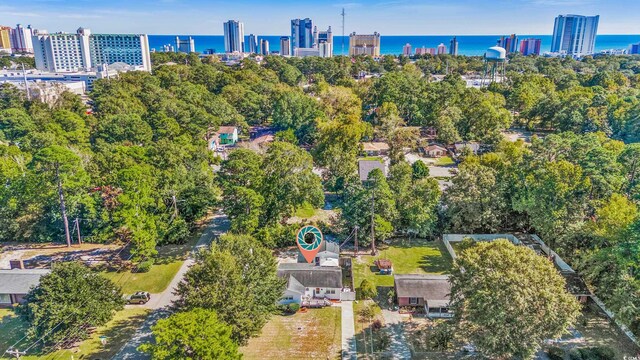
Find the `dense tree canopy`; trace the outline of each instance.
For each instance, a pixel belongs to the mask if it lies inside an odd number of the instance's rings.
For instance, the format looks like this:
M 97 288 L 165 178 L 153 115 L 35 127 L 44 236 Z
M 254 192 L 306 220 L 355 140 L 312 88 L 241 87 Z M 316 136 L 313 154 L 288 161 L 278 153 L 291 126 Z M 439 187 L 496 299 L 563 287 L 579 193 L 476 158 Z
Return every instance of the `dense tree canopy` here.
M 549 260 L 538 255 L 527 247 L 514 245 L 507 240 L 498 240 L 490 242 L 480 242 L 462 251 L 456 260 L 450 279 L 452 285 L 451 294 L 451 306 L 455 314 L 458 335 L 474 344 L 481 353 L 496 358 L 508 358 L 531 359 L 546 339 L 555 339 L 565 332 L 577 319 L 580 307 L 576 299 L 566 291 L 564 279 Z

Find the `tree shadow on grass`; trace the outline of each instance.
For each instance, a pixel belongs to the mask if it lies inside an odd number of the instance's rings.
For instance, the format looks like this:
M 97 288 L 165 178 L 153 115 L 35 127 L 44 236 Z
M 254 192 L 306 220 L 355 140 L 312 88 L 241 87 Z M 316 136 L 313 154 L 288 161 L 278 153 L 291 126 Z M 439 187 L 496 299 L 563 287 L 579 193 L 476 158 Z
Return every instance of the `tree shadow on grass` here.
M 428 273 L 441 273 L 446 274 L 450 273 L 452 263 L 447 254 L 427 254 L 419 261 L 419 265 L 421 269 Z

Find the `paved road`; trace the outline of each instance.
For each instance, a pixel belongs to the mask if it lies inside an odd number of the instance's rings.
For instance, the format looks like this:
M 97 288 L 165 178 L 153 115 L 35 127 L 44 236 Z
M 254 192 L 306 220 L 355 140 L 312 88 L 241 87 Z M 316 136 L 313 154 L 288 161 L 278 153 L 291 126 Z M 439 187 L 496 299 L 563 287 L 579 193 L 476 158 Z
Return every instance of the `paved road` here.
M 342 360 L 356 360 L 357 356 L 355 332 L 354 320 L 353 301 L 342 301 L 341 306 L 342 310 L 341 314 L 342 340 Z
M 411 359 L 411 352 L 408 346 L 404 335 L 403 322 L 402 316 L 396 311 L 391 311 L 386 309 L 382 309 L 382 314 L 385 320 L 385 324 L 391 331 L 391 340 L 390 351 L 393 355 L 393 359 Z
M 160 319 L 164 318 L 170 315 L 169 307 L 176 298 L 174 291 L 188 269 L 194 263 L 193 256 L 199 249 L 207 247 L 214 238 L 226 232 L 230 226 L 226 215 L 220 214 L 216 214 L 211 221 L 192 250 L 192 254 L 182 265 L 165 291 L 159 294 L 153 294 L 151 299 L 145 306 L 153 310 L 142 325 L 136 332 L 129 342 L 128 341 L 112 359 L 117 360 L 125 359 L 128 360 L 138 360 L 149 359 L 148 355 L 137 351 L 138 346 L 152 339 L 151 327 Z

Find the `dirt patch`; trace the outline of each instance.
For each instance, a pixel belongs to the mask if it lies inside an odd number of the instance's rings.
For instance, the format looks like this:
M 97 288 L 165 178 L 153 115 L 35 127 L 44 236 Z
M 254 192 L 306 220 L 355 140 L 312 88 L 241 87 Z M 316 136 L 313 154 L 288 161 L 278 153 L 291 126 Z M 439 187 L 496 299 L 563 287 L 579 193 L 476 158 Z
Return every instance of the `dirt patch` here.
M 10 269 L 9 260 L 22 260 L 27 268 L 44 268 L 48 267 L 52 261 L 82 261 L 88 264 L 101 263 L 105 262 L 110 259 L 121 249 L 121 245 L 89 244 L 75 244 L 70 247 L 62 244 L 46 243 L 42 244 L 24 243 L 2 243 L 0 246 L 0 269 Z

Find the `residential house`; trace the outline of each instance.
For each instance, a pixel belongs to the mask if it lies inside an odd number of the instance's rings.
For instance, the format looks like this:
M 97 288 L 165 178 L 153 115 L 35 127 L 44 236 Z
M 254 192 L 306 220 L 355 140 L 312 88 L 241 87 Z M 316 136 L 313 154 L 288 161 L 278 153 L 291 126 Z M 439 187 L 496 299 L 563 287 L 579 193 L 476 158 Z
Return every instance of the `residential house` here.
M 321 245 L 318 252 L 315 257 L 314 262 L 315 266 L 329 266 L 338 267 L 340 266 L 339 262 L 340 246 L 338 243 L 324 240 Z M 302 254 L 302 253 L 298 253 L 298 263 L 308 263 Z
M 217 151 L 226 147 L 235 145 L 238 141 L 238 128 L 234 126 L 221 126 L 211 138 L 209 141 L 209 148 L 213 151 Z
M 367 156 L 376 156 L 387 155 L 389 151 L 389 146 L 387 143 L 383 142 L 365 142 L 363 143 L 362 143 L 364 154 L 365 152 Z
M 404 275 L 394 275 L 394 285 L 399 307 L 410 307 L 423 308 L 425 313 L 430 317 L 448 318 L 453 316 L 449 309 L 451 286 L 448 275 L 428 275 L 408 274 Z
M 51 271 L 47 269 L 12 269 L 10 270 L 0 270 L 0 307 L 8 307 L 22 302 L 24 297 L 32 287 L 38 286 L 41 276 L 48 274 Z
M 304 263 L 283 263 L 278 266 L 277 275 L 286 280 L 286 288 L 279 302 L 281 304 L 285 304 L 296 303 L 302 306 L 313 306 L 318 304 L 323 305 L 332 300 L 336 301 L 340 300 L 343 289 L 342 280 L 342 268 L 333 266 L 316 266 L 312 264 Z
M 477 154 L 479 152 L 480 148 L 480 144 L 476 142 L 464 142 L 460 143 L 455 143 L 454 146 L 455 154 L 458 155 L 462 153 L 465 148 L 469 148 L 473 154 Z
M 380 169 L 386 177 L 386 168 L 384 163 L 381 158 L 380 160 L 358 160 L 358 167 L 359 177 L 361 181 L 367 181 L 370 172 L 375 169 Z
M 434 158 L 442 157 L 447 155 L 448 151 L 447 149 L 441 146 L 437 145 L 433 144 L 435 145 L 430 145 L 423 148 L 423 151 L 426 156 Z

